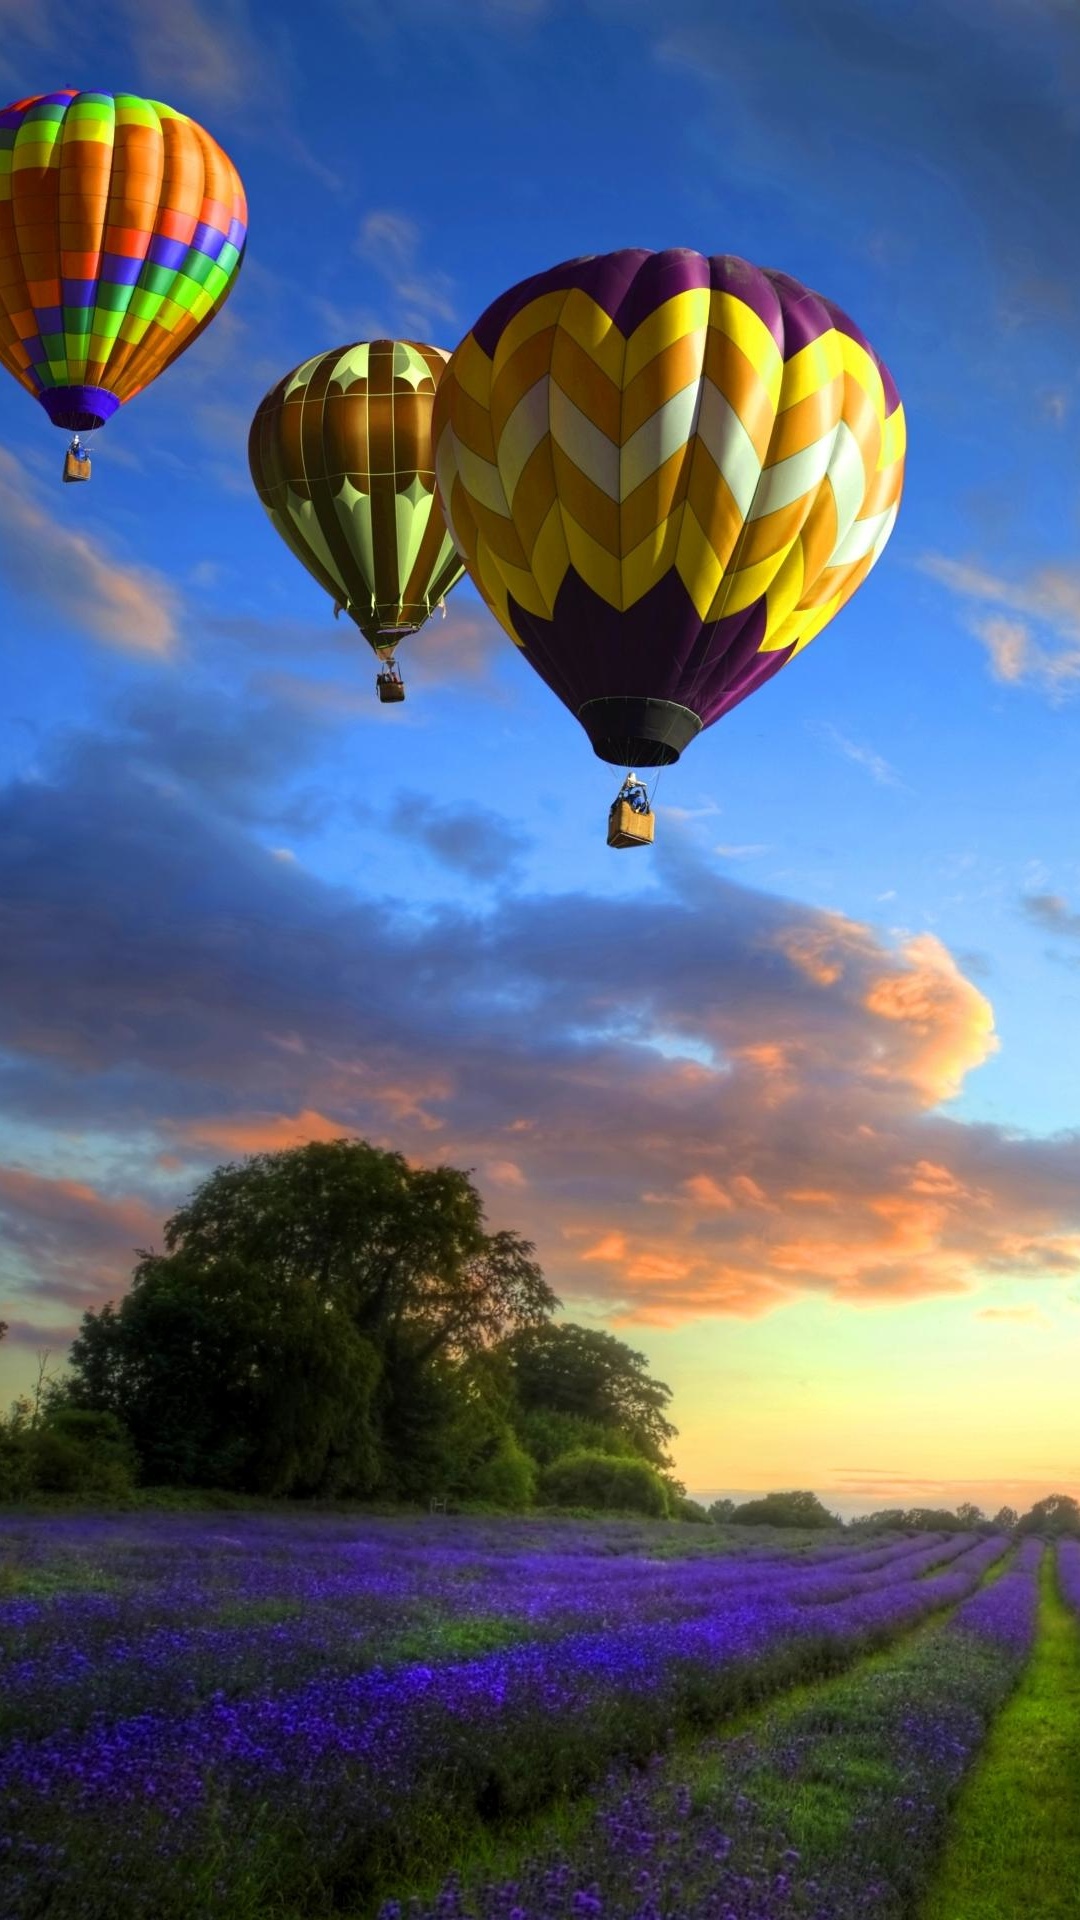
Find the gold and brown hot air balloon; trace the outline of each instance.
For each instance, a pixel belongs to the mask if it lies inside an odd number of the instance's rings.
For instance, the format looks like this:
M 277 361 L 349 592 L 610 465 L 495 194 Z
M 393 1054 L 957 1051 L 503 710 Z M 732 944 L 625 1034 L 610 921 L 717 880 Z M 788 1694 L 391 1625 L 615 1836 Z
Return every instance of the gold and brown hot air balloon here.
M 450 356 L 436 347 L 407 341 L 379 340 L 345 346 L 310 359 L 283 378 L 259 404 L 249 435 L 249 462 L 256 489 L 272 523 L 301 563 L 359 628 L 380 659 L 377 691 L 384 702 L 403 699 L 405 690 L 393 656 L 399 640 L 421 626 L 465 571 L 447 529 L 435 488 L 431 422 L 435 393 Z

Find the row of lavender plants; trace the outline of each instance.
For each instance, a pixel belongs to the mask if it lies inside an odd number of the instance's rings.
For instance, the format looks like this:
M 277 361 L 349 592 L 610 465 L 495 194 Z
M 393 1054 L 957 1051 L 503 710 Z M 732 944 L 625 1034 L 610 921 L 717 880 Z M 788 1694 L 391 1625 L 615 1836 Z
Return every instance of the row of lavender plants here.
M 386 1903 L 380 1920 L 653 1920 L 691 1915 L 700 1920 L 904 1920 L 917 1910 L 933 1878 L 951 1807 L 996 1713 L 1018 1680 L 1031 1649 L 1036 1625 L 1041 1542 L 1026 1541 L 1012 1569 L 968 1599 L 951 1618 L 865 1668 L 824 1686 L 810 1702 L 773 1707 L 749 1733 L 734 1741 L 707 1744 L 692 1760 L 656 1761 L 642 1776 L 611 1781 L 597 1811 L 569 1850 L 533 1853 L 513 1875 L 465 1886 L 452 1877 L 435 1898 Z M 1080 1547 L 1066 1556 L 1063 1572 L 1080 1600 Z
M 624 1556 L 598 1570 L 596 1558 L 565 1549 L 535 1553 L 470 1551 L 469 1528 L 456 1529 L 420 1561 L 397 1530 L 378 1529 L 305 1552 L 281 1553 L 278 1529 L 244 1528 L 238 1533 L 192 1523 L 156 1530 L 152 1573 L 143 1543 L 135 1554 L 111 1552 L 107 1523 L 95 1534 L 84 1518 L 54 1524 L 52 1564 L 94 1578 L 89 1591 L 68 1586 L 0 1603 L 6 1678 L 0 1702 L 0 1735 L 25 1732 L 61 1716 L 67 1728 L 83 1726 L 94 1714 L 189 1710 L 223 1690 L 233 1699 L 251 1691 L 294 1687 L 317 1675 L 345 1674 L 426 1657 L 476 1653 L 520 1641 L 707 1615 L 743 1602 L 750 1591 L 784 1592 L 793 1604 L 819 1604 L 890 1583 L 897 1568 L 914 1577 L 956 1556 L 971 1543 L 965 1536 L 897 1541 L 824 1561 L 708 1558 L 679 1563 Z
M 732 1593 L 712 1613 L 519 1644 L 478 1659 L 327 1677 L 233 1701 L 220 1695 L 191 1713 L 146 1712 L 118 1719 L 100 1717 L 81 1731 L 13 1740 L 0 1762 L 0 1798 L 11 1823 L 10 1874 L 27 1914 L 43 1911 L 44 1875 L 50 1916 L 171 1916 L 169 1888 L 200 1889 L 206 1912 L 242 1913 L 255 1885 L 263 1898 L 285 1873 L 307 1875 L 338 1898 L 362 1895 L 408 1861 L 443 1858 L 475 1820 L 521 1816 L 595 1783 L 613 1762 L 643 1762 L 682 1729 L 700 1728 L 797 1680 L 832 1671 L 972 1592 L 1008 1544 L 992 1539 L 964 1545 L 947 1569 L 926 1578 L 925 1551 L 902 1556 L 889 1582 L 810 1606 L 792 1597 L 785 1580 Z M 58 1805 L 64 1808 L 65 1846 L 42 1857 Z M 166 1882 L 153 1868 L 157 1858 L 170 1863 Z

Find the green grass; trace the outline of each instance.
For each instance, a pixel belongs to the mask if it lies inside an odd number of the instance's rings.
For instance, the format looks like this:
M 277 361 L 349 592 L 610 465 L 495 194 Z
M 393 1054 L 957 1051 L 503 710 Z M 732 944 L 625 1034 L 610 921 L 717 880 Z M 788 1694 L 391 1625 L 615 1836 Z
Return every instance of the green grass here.
M 982 1759 L 958 1801 L 938 1879 L 920 1920 L 1075 1920 L 1080 1908 L 1080 1627 L 1059 1596 L 1054 1555 L 1046 1553 L 1041 1571 L 1040 1608 L 1035 1652 L 1020 1685 L 995 1722 Z
M 458 1618 L 447 1616 L 419 1622 L 391 1637 L 381 1655 L 380 1664 L 420 1661 L 433 1662 L 477 1656 L 506 1647 L 526 1637 L 527 1630 L 519 1619 L 494 1615 L 468 1615 Z
M 103 1593 L 117 1590 L 120 1584 L 116 1577 L 99 1567 L 71 1556 L 46 1564 L 38 1562 L 27 1563 L 17 1560 L 0 1560 L 0 1600 L 33 1598 L 46 1600 L 62 1594 L 85 1592 Z

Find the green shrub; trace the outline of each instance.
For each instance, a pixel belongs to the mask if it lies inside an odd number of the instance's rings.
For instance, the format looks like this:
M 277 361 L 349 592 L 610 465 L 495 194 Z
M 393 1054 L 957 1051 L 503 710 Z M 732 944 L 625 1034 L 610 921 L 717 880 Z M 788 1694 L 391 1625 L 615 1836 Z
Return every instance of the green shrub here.
M 16 1419 L 0 1424 L 0 1501 L 19 1501 L 41 1495 L 73 1500 L 126 1500 L 133 1492 L 136 1462 L 130 1439 L 120 1421 L 111 1413 L 96 1413 L 60 1406 L 37 1425 Z
M 730 1517 L 731 1524 L 746 1525 L 764 1525 L 801 1529 L 833 1528 L 842 1524 L 837 1517 L 829 1513 L 814 1493 L 803 1490 L 771 1493 L 738 1506 Z
M 134 1456 L 127 1433 L 115 1415 L 62 1407 L 26 1436 L 34 1491 L 82 1498 L 121 1499 L 130 1494 L 134 1485 Z
M 494 1452 L 472 1471 L 468 1490 L 471 1497 L 505 1510 L 521 1511 L 531 1506 L 536 1486 L 536 1467 L 534 1462 L 522 1449 L 512 1432 L 508 1430 L 501 1437 Z
M 554 1505 L 637 1512 L 654 1517 L 665 1517 L 669 1510 L 669 1496 L 661 1476 L 645 1461 L 619 1457 L 588 1449 L 579 1449 L 553 1462 L 542 1471 L 540 1484 L 543 1497 Z
M 679 1495 L 670 1501 L 670 1512 L 672 1518 L 695 1524 L 712 1524 L 710 1514 L 702 1504 L 689 1496 Z

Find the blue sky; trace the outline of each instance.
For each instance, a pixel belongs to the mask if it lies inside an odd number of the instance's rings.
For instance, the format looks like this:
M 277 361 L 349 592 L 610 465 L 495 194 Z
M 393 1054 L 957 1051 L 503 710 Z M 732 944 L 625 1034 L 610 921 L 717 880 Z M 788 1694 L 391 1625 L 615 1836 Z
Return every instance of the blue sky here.
M 8 98 L 61 85 L 144 90 L 200 117 L 240 166 L 252 207 L 250 249 L 233 299 L 203 340 L 99 437 L 92 487 L 60 489 L 61 438 L 12 381 L 0 395 L 0 1185 L 1 1383 L 15 1391 L 43 1341 L 60 1347 L 82 1308 L 113 1293 L 173 1202 L 222 1154 L 347 1129 L 475 1166 L 493 1215 L 535 1234 L 553 1280 L 578 1316 L 627 1329 L 676 1388 L 686 1475 L 698 1487 L 767 1485 L 808 1474 L 839 1498 L 872 1501 L 880 1484 L 1038 1488 L 1080 1474 L 1067 1414 L 1080 1302 L 1080 884 L 1076 689 L 1080 678 L 1076 353 L 1080 314 L 1080 22 L 1057 0 L 915 4 L 594 0 L 318 0 L 304 9 L 205 3 L 12 6 L 0 0 L 0 82 Z M 890 365 L 906 404 L 910 447 L 905 504 L 884 560 L 832 629 L 662 777 L 655 852 L 622 860 L 602 842 L 612 774 L 490 621 L 467 582 L 412 652 L 406 707 L 377 708 L 370 663 L 266 524 L 246 472 L 246 426 L 263 391 L 309 353 L 386 332 L 453 346 L 492 297 L 520 277 L 572 255 L 628 245 L 734 252 L 797 275 L 849 310 Z

